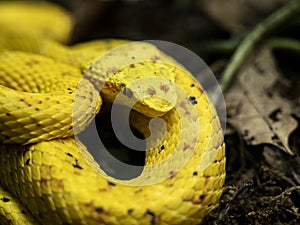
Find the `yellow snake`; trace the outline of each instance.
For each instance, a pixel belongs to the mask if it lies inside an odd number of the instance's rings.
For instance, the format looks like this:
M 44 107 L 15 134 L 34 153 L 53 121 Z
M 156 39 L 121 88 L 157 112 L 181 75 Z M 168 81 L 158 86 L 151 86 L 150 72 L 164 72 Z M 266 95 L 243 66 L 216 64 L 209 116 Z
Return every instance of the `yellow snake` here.
M 132 44 L 125 40 L 98 40 L 72 46 L 65 46 L 69 32 L 72 28 L 72 20 L 69 14 L 57 6 L 47 3 L 10 2 L 0 2 L 0 186 L 0 224 L 176 224 L 199 224 L 207 214 L 217 207 L 225 177 L 225 148 L 219 121 L 214 108 L 197 80 L 179 64 L 149 43 L 140 43 Z M 146 79 L 150 75 L 172 81 L 182 89 L 189 97 L 192 107 L 187 107 L 185 102 L 180 102 L 178 108 L 154 95 L 158 92 L 167 93 L 165 97 L 178 101 L 172 87 L 164 83 L 150 90 L 153 96 L 137 101 L 129 122 L 146 137 L 150 135 L 148 127 L 150 118 L 158 116 L 166 122 L 166 135 L 157 145 L 146 152 L 145 164 L 150 170 L 145 168 L 141 176 L 131 180 L 142 183 L 164 173 L 169 174 L 166 179 L 146 185 L 128 185 L 131 181 L 120 181 L 106 176 L 83 144 L 73 134 L 83 131 L 101 108 L 102 102 L 113 101 L 119 92 L 129 98 L 138 98 L 138 89 L 130 85 L 140 78 Z M 174 166 L 183 157 L 188 157 L 188 162 L 175 173 L 168 163 L 164 171 L 159 167 L 151 171 L 151 166 L 168 159 L 172 154 L 177 155 L 172 162 Z M 196 139 L 189 139 L 198 127 L 181 125 L 178 110 L 191 115 L 202 126 Z M 121 47 L 110 54 L 118 54 L 119 61 L 103 56 L 108 51 L 126 42 L 135 54 L 136 61 L 126 60 L 129 52 L 123 52 Z M 99 96 L 97 86 L 93 86 L 97 83 L 105 83 Z M 145 55 L 155 57 L 150 60 L 141 62 Z M 103 57 L 100 65 L 96 60 L 102 55 Z M 174 148 L 179 145 L 179 156 Z M 189 156 L 185 154 L 194 147 Z M 183 136 L 184 142 L 179 141 Z M 120 64 L 127 65 L 121 68 Z

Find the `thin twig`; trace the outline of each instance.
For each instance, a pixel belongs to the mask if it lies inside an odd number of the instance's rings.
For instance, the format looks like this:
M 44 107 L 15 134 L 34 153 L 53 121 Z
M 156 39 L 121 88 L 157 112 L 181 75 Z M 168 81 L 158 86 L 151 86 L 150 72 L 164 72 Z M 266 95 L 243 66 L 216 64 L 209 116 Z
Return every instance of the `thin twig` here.
M 275 200 L 282 199 L 282 198 L 287 196 L 291 194 L 294 191 L 300 191 L 300 186 L 294 186 L 286 189 L 280 194 L 276 196 L 269 196 L 265 197 L 265 196 L 263 197 L 259 197 L 262 199 L 266 199 L 264 200 L 270 199 Z

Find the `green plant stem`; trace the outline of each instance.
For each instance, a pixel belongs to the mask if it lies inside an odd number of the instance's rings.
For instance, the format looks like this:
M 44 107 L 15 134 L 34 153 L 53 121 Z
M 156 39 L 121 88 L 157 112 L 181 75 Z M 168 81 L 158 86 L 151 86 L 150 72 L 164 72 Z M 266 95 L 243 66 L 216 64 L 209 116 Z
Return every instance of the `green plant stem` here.
M 211 41 L 203 42 L 199 45 L 199 43 L 193 43 L 187 44 L 185 45 L 189 47 L 188 48 L 192 49 L 202 56 L 205 55 L 232 55 L 239 45 L 240 41 L 241 42 L 240 38 L 232 38 L 234 39 L 222 40 L 215 40 Z M 268 46 L 272 49 L 283 49 L 300 52 L 300 41 L 296 39 L 291 38 L 279 37 L 271 37 L 267 42 Z
M 231 38 L 233 39 L 221 40 L 216 40 L 206 41 L 199 43 L 200 42 L 192 43 L 194 42 L 190 43 L 184 45 L 188 47 L 188 48 L 192 49 L 200 55 L 215 55 L 213 54 L 220 55 L 225 55 L 232 54 L 239 44 L 241 40 L 241 38 Z
M 220 81 L 220 86 L 223 92 L 227 90 L 232 82 L 233 78 L 240 66 L 251 52 L 259 41 L 268 34 L 284 23 L 288 19 L 295 14 L 300 11 L 300 0 L 291 0 L 291 1 L 278 10 L 276 11 L 263 21 L 260 23 L 251 31 L 249 33 L 240 44 L 234 53 L 227 67 L 226 68 Z M 216 100 L 215 98 L 211 100 Z
M 268 43 L 271 48 L 274 49 L 283 49 L 295 51 L 300 52 L 300 41 L 294 39 L 286 38 L 271 38 Z
M 199 51 L 197 51 L 200 55 L 203 54 L 232 54 L 237 48 L 240 42 L 240 39 L 230 39 L 228 40 L 218 40 L 201 43 L 201 49 L 199 46 Z M 296 39 L 291 38 L 279 37 L 273 37 L 268 40 L 268 46 L 272 49 L 283 49 L 300 52 L 300 41 Z M 192 44 L 194 49 L 198 50 L 197 46 Z

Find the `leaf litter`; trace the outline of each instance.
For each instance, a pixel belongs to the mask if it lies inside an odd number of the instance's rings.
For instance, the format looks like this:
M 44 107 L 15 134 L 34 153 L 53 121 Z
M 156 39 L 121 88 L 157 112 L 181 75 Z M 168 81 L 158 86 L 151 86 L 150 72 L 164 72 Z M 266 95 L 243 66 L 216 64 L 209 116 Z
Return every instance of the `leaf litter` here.
M 269 50 L 264 49 L 248 67 L 238 76 L 233 86 L 226 95 L 226 99 L 228 118 L 228 122 L 240 130 L 244 140 L 249 144 L 255 145 L 264 144 L 271 144 L 283 150 L 292 155 L 294 154 L 290 148 L 288 142 L 290 133 L 297 127 L 297 121 L 292 117 L 293 111 L 292 104 L 288 101 L 280 96 L 279 89 L 275 87 L 279 81 L 282 82 L 282 78 L 277 71 L 274 61 Z
M 219 208 L 210 215 L 204 224 L 299 224 L 300 220 L 300 160 L 298 155 L 300 130 L 298 125 L 297 108 L 293 100 L 282 97 L 282 83 L 288 83 L 279 71 L 271 51 L 267 48 L 263 48 L 252 57 L 236 77 L 231 88 L 225 95 L 228 117 L 228 124 L 225 139 L 227 146 L 227 176 L 224 189 Z

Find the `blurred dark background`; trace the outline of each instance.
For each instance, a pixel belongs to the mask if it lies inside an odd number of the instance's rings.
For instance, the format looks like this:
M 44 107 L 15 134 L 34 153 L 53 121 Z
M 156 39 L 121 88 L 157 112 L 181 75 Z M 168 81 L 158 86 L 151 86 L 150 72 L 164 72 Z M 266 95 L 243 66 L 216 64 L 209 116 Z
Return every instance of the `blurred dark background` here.
M 93 39 L 106 38 L 120 38 L 134 40 L 161 40 L 174 42 L 188 48 L 203 58 L 207 64 L 211 66 L 213 71 L 218 74 L 223 70 L 228 60 L 239 42 L 251 28 L 264 19 L 270 14 L 290 0 L 244 0 L 246 1 L 235 0 L 126 0 L 48 0 L 62 6 L 72 12 L 74 16 L 75 26 L 70 38 L 70 44 L 76 43 Z M 296 38 L 300 39 L 300 20 L 299 17 L 277 30 L 276 35 Z M 280 62 L 294 60 L 294 54 L 291 58 L 286 56 L 283 51 L 279 52 Z

